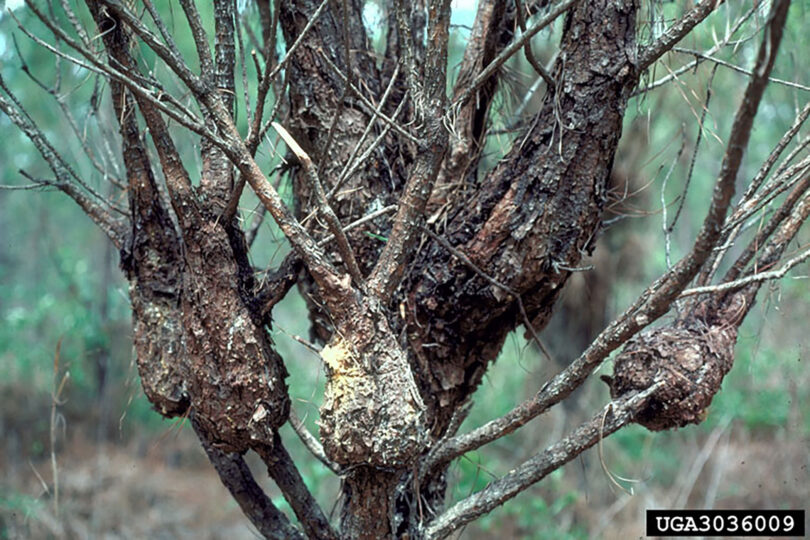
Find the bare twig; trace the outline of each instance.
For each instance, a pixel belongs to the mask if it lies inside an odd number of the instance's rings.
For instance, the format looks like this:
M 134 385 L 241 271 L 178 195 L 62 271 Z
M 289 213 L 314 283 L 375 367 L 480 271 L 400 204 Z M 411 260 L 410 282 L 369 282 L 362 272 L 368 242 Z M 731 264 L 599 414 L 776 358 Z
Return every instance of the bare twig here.
M 787 164 L 810 144 L 810 136 L 785 159 L 785 163 L 774 173 L 769 181 L 757 192 L 747 200 L 743 199 L 737 206 L 734 212 L 727 221 L 724 228 L 726 234 L 734 228 L 751 218 L 754 214 L 762 209 L 780 195 L 801 181 L 810 168 L 810 156 L 805 157 L 799 162 L 793 165 Z
M 810 175 L 806 175 L 803 179 L 784 200 L 777 211 L 773 214 L 766 224 L 758 230 L 755 237 L 737 259 L 724 276 L 723 283 L 735 280 L 741 275 L 748 264 L 765 245 L 768 239 L 784 221 L 790 217 L 800 200 L 808 198 L 807 192 L 810 187 Z M 704 283 L 698 282 L 698 285 L 707 285 L 709 280 Z M 739 234 L 738 230 L 733 234 Z M 738 225 L 737 229 L 742 228 Z M 733 238 L 732 234 L 729 239 Z
M 12 35 L 12 39 L 19 59 L 21 64 L 21 70 L 29 76 L 29 78 L 54 98 L 60 109 L 71 130 L 74 134 L 87 158 L 95 169 L 114 184 L 120 186 L 120 180 L 110 177 L 109 171 L 99 161 L 87 141 L 87 137 L 81 132 L 74 116 L 67 103 L 66 96 L 60 92 L 56 86 L 48 87 L 35 77 L 28 65 L 18 46 L 16 37 Z M 5 87 L 5 83 L 0 76 L 0 84 L 10 97 L 14 97 L 12 93 Z M 80 178 L 76 180 L 84 185 Z M 90 192 L 89 186 L 85 186 Z
M 326 455 L 320 442 L 311 434 L 295 411 L 291 409 L 289 421 L 290 425 L 299 437 L 301 441 L 316 458 L 335 474 L 341 474 L 341 470 L 340 466 L 330 460 Z
M 707 85 L 705 102 L 702 104 L 701 114 L 698 125 L 698 131 L 687 174 L 684 184 L 683 191 L 679 199 L 677 208 L 670 224 L 666 226 L 668 232 L 672 232 L 684 207 L 688 191 L 691 181 L 700 145 L 705 127 L 705 122 L 712 96 L 712 84 L 716 70 L 713 70 L 708 81 Z
M 89 194 L 91 198 L 113 211 L 123 215 L 128 215 L 123 210 L 108 200 L 86 182 L 75 170 L 57 151 L 43 134 L 39 143 L 49 146 L 51 152 L 58 157 L 69 176 L 63 179 L 76 184 Z M 79 140 L 83 150 L 96 168 L 107 178 L 107 173 L 100 164 L 96 161 L 92 152 L 81 135 L 71 112 L 65 103 L 63 97 L 59 92 L 58 86 L 48 88 L 36 79 L 30 71 L 20 55 L 23 66 L 23 70 L 57 101 L 66 119 Z M 4 78 L 0 75 L 0 87 L 7 95 L 21 116 L 25 119 L 27 124 L 38 130 L 37 126 L 26 109 L 16 96 L 7 85 Z
M 376 106 L 354 85 L 349 85 L 354 93 L 360 100 L 362 105 L 366 107 L 366 112 L 373 115 L 394 128 L 399 133 L 409 141 L 419 146 L 422 146 L 422 141 L 410 133 L 403 127 L 398 124 L 391 118 L 380 111 L 378 111 Z M 339 77 L 345 81 L 347 80 L 346 76 L 342 73 L 339 67 L 337 66 L 321 50 L 321 56 L 327 64 L 335 73 Z
M 681 297 L 725 291 L 737 290 L 752 283 L 758 283 L 773 280 L 777 280 L 783 278 L 792 268 L 810 258 L 810 249 L 807 249 L 798 255 L 786 261 L 780 268 L 776 270 L 757 273 L 735 280 L 715 285 L 696 287 L 684 290 L 680 295 Z
M 67 60 L 80 67 L 122 83 L 134 94 L 146 100 L 159 110 L 191 131 L 209 139 L 220 145 L 226 144 L 221 139 L 206 129 L 204 123 L 180 103 L 161 91 L 155 92 L 149 90 L 127 73 L 121 71 L 100 61 L 92 52 L 85 49 L 51 21 L 27 0 L 29 7 L 51 31 L 82 55 L 89 63 L 68 55 L 29 32 L 19 21 L 15 19 L 20 29 L 30 38 L 49 51 Z M 164 101 L 171 103 L 178 111 L 167 106 Z
M 656 81 L 646 85 L 634 92 L 634 96 L 642 94 L 664 85 L 676 79 L 681 75 L 686 72 L 693 69 L 703 61 L 700 57 L 679 68 Z M 758 8 L 756 4 L 736 21 L 734 25 L 727 31 L 723 39 L 708 51 L 705 54 L 711 55 L 727 45 L 731 39 L 742 26 L 746 22 L 751 18 Z
M 397 209 L 397 205 L 389 205 L 366 215 L 343 227 L 342 230 L 346 232 L 386 214 L 394 213 Z M 320 246 L 324 246 L 336 238 L 330 234 L 316 243 Z
M 746 219 L 756 207 L 760 206 L 763 196 L 755 197 L 756 193 L 787 146 L 791 142 L 810 115 L 810 102 L 799 113 L 790 129 L 785 133 L 769 155 L 754 178 L 746 189 L 735 212 L 729 220 L 730 224 L 735 224 Z M 789 154 L 781 167 L 779 167 L 774 175 L 774 179 L 762 190 L 765 195 L 771 191 L 770 185 L 778 183 L 788 165 L 810 142 L 809 136 Z
M 725 0 L 702 0 L 696 5 L 677 22 L 669 27 L 656 41 L 639 52 L 638 57 L 638 68 L 640 71 L 645 69 L 651 65 L 659 58 L 668 51 L 695 27 L 719 7 Z
M 671 51 L 686 54 L 712 62 L 748 76 L 754 76 L 753 72 L 745 69 L 732 63 L 715 57 L 710 54 L 701 52 L 696 50 L 677 47 L 673 47 Z M 804 91 L 810 91 L 810 86 L 804 85 L 790 81 L 773 77 L 768 77 L 769 82 Z
M 554 88 L 556 84 L 554 80 L 543 65 L 538 62 L 533 53 L 531 46 L 531 42 L 529 39 L 524 46 L 524 52 L 527 60 L 535 71 L 546 83 L 548 88 Z M 515 0 L 517 22 L 522 32 L 526 32 L 526 23 L 523 4 L 522 4 L 521 0 Z
M 383 127 L 380 133 L 365 150 L 360 157 L 354 160 L 350 167 L 344 169 L 334 186 L 327 195 L 328 200 L 332 200 L 347 179 L 351 178 L 381 144 L 384 141 L 392 127 L 390 123 Z M 391 118 L 395 121 L 405 106 L 406 101 L 404 98 L 397 107 Z M 347 166 L 352 160 L 347 161 Z
M 666 201 L 666 190 L 668 182 L 674 171 L 685 149 L 686 141 L 686 135 L 682 130 L 682 143 L 678 152 L 672 162 L 662 181 L 661 190 L 662 222 L 662 228 L 664 235 L 664 240 L 665 258 L 667 269 L 671 268 L 671 239 L 672 227 L 674 227 L 674 221 L 672 226 L 668 226 L 668 219 L 667 215 L 668 209 L 668 205 Z M 682 196 L 686 197 L 686 191 L 685 189 Z
M 541 30 L 549 25 L 576 4 L 580 0 L 564 0 L 555 4 L 548 13 L 536 21 L 523 32 L 520 37 L 502 51 L 481 72 L 464 90 L 457 94 L 458 96 L 453 102 L 453 106 L 464 102 L 471 97 L 473 93 L 507 61 L 512 56 L 523 47 L 535 35 Z
M 399 71 L 399 64 L 397 64 L 388 84 L 376 109 L 377 113 L 370 118 L 364 131 L 351 153 L 342 170 L 338 177 L 338 179 L 328 193 L 327 197 L 330 201 L 343 183 L 349 176 L 349 172 L 352 168 L 356 157 L 372 130 L 378 117 L 376 114 L 381 113 L 395 85 Z M 392 119 L 396 119 L 396 112 Z M 364 162 L 362 158 L 359 162 Z

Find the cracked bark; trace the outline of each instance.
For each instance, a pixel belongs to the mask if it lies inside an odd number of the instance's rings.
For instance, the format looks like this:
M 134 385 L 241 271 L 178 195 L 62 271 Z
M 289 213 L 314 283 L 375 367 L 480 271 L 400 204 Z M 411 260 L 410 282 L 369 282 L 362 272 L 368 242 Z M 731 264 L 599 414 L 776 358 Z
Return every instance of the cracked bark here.
M 487 176 L 471 196 L 456 201 L 447 219 L 445 238 L 487 274 L 523 296 L 537 331 L 545 325 L 557 294 L 570 273 L 563 268 L 574 267 L 591 247 L 606 197 L 606 185 L 620 133 L 624 108 L 637 76 L 634 66 L 634 6 L 632 2 L 590 2 L 576 8 L 566 21 L 562 49 L 566 54 L 558 60 L 553 73 L 558 87 L 547 95 L 534 127 Z M 397 300 L 407 305 L 405 322 L 419 382 L 428 400 L 434 437 L 442 433 L 454 410 L 477 387 L 488 363 L 495 358 L 507 334 L 521 321 L 515 299 L 486 281 L 436 242 L 428 242 L 422 247 Z
M 696 421 L 714 394 L 694 389 L 717 385 L 731 365 L 737 325 L 753 303 L 760 281 L 691 302 L 689 311 L 672 326 L 632 336 L 668 309 L 718 245 L 750 128 L 776 55 L 789 2 L 776 1 L 747 94 L 738 112 L 709 215 L 691 253 L 650 288 L 573 363 L 512 413 L 456 438 L 469 399 L 509 333 L 529 318 L 536 332 L 547 324 L 562 286 L 597 237 L 627 101 L 637 85 L 639 73 L 715 9 L 717 2 L 701 1 L 653 43 L 637 52 L 635 0 L 481 2 L 455 88 L 446 95 L 449 1 L 394 2 L 382 55 L 369 45 L 360 0 L 284 0 L 259 5 L 265 67 L 256 62 L 262 102 L 270 90 L 288 89 L 289 118 L 283 122 L 303 149 L 291 163 L 295 209 L 289 210 L 255 160 L 264 117 L 253 118 L 244 140 L 234 119 L 235 1 L 216 0 L 211 30 L 191 2 L 181 2 L 195 42 L 201 74 L 191 70 L 159 20 L 160 37 L 118 0 L 87 1 L 110 61 L 105 65 L 89 47 L 77 52 L 109 78 L 127 174 L 130 228 L 113 231 L 130 285 L 138 366 L 147 396 L 164 416 L 189 416 L 206 452 L 231 493 L 264 536 L 325 538 L 442 537 L 516 494 L 589 447 L 601 436 L 598 416 L 475 495 L 442 512 L 448 460 L 515 429 L 569 395 L 608 353 L 625 343 L 611 387 L 615 402 L 604 409 L 601 426 L 606 434 L 634 420 L 657 430 Z M 305 294 L 327 377 L 320 429 L 321 444 L 309 442 L 343 479 L 338 533 L 317 504 L 277 435 L 289 412 L 285 367 L 267 333 L 272 308 L 296 282 Z M 480 156 L 505 54 L 529 47 L 514 36 L 515 26 L 537 29 L 565 11 L 560 50 L 542 106 L 500 162 L 483 175 Z M 724 278 L 746 277 L 777 262 L 810 213 L 809 182 L 802 180 Z M 241 188 L 249 183 L 295 251 L 259 288 L 237 213 Z M 201 114 L 160 96 L 132 54 L 137 36 L 187 87 Z M 299 520 L 300 530 L 262 493 L 241 456 L 251 449 L 259 454 Z M 201 177 L 192 181 L 175 146 L 177 134 L 166 116 L 201 135 Z M 28 135 L 53 167 L 57 161 L 10 97 L 1 99 L 2 110 Z M 275 20 L 292 52 L 275 59 Z M 148 144 L 153 144 L 163 175 L 154 175 Z M 540 17 L 532 22 L 515 15 L 522 8 Z M 676 374 L 661 377 L 660 360 Z M 70 48 L 82 44 L 55 32 Z M 284 67 L 284 83 L 269 79 Z M 328 218 L 328 227 L 314 218 L 316 210 Z M 109 217 L 93 216 L 109 229 Z

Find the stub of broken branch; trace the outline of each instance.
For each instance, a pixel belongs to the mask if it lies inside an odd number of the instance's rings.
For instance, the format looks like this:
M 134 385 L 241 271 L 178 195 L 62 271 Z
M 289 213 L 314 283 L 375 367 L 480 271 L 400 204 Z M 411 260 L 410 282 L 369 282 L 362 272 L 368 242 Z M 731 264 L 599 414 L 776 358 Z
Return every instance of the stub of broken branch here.
M 275 121 L 271 123 L 274 128 L 288 147 L 295 155 L 305 168 L 312 166 L 312 161 L 310 157 L 286 129 L 280 124 Z

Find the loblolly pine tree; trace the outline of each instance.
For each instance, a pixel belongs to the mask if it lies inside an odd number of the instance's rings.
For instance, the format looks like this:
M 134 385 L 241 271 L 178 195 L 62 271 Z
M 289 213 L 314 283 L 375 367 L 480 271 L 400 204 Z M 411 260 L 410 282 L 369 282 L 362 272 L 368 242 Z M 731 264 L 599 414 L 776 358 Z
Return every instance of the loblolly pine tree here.
M 120 251 L 120 265 L 129 282 L 138 370 L 148 400 L 165 417 L 187 417 L 226 487 L 258 530 L 267 538 L 444 538 L 529 487 L 615 431 L 635 421 L 657 431 L 699 422 L 733 362 L 737 332 L 764 281 L 780 278 L 809 254 L 785 255 L 810 211 L 810 178 L 801 146 L 773 170 L 810 112 L 806 106 L 755 174 L 740 170 L 752 127 L 778 53 L 791 2 L 777 0 L 743 13 L 717 48 L 691 52 L 695 60 L 657 83 L 645 84 L 643 75 L 721 6 L 717 0 L 700 0 L 643 39 L 639 13 L 656 11 L 633 0 L 480 0 L 457 73 L 449 68 L 451 0 L 396 1 L 379 7 L 384 24 L 373 41 L 363 20 L 365 3 L 358 0 L 276 0 L 243 6 L 233 0 L 214 0 L 211 14 L 189 0 L 179 2 L 195 51 L 177 41 L 164 9 L 150 1 L 88 0 L 84 3 L 27 3 L 29 12 L 49 33 L 19 29 L 62 61 L 100 81 L 93 106 L 111 108 L 122 172 L 117 177 L 85 142 L 86 157 L 114 194 L 103 195 L 71 164 L 15 97 L 21 90 L 2 85 L 0 109 L 28 138 L 52 172 L 51 178 L 28 177 L 29 187 L 54 187 L 73 199 Z M 465 433 L 457 434 L 474 392 L 511 331 L 522 325 L 534 341 L 549 321 L 564 284 L 595 245 L 604 222 L 609 180 L 629 100 L 707 60 L 754 14 L 760 14 L 754 56 L 718 169 L 708 210 L 691 248 L 597 336 L 584 351 L 511 412 Z M 613 400 L 579 427 L 469 497 L 445 508 L 446 473 L 450 462 L 514 431 L 566 399 L 611 355 L 623 347 L 608 379 Z M 285 363 L 269 336 L 273 307 L 296 285 L 304 292 L 327 378 L 317 439 L 290 412 Z M 536 74 L 541 103 L 511 123 L 510 146 L 494 159 L 485 152 L 507 63 L 524 56 Z M 342 479 L 340 516 L 332 523 L 314 500 L 277 432 L 288 421 L 316 456 Z M 258 280 L 249 253 L 266 212 L 293 248 L 282 263 Z M 258 454 L 299 520 L 294 525 L 262 491 L 242 458 L 250 450 Z M 554 61 L 545 67 L 532 52 L 532 37 L 553 24 L 560 30 Z M 270 171 L 256 152 L 270 139 L 287 146 L 287 160 Z M 774 210 L 752 237 L 741 235 L 747 220 L 776 199 Z M 243 219 L 240 202 L 252 192 L 262 204 L 253 221 Z M 283 198 L 272 179 L 289 178 L 292 196 Z M 645 328 L 671 311 L 674 319 L 651 330 Z

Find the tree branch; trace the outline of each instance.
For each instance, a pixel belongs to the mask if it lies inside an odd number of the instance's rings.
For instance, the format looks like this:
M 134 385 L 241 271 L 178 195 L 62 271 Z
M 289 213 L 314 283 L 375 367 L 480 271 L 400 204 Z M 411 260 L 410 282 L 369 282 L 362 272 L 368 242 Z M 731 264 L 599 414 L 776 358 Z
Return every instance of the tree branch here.
M 505 415 L 470 432 L 451 439 L 434 457 L 435 463 L 443 463 L 512 432 L 565 398 L 611 353 L 639 331 L 668 311 L 672 303 L 695 276 L 708 257 L 720 237 L 722 226 L 732 195 L 743 152 L 747 145 L 753 121 L 777 53 L 785 22 L 789 0 L 777 0 L 759 51 L 754 77 L 750 81 L 736 115 L 720 175 L 715 185 L 711 206 L 691 251 L 669 271 L 647 288 L 625 312 L 602 331 L 582 355 L 544 385 L 534 397 L 520 404 Z
M 810 115 L 810 101 L 799 113 L 790 129 L 785 133 L 769 155 L 754 178 L 749 185 L 741 198 L 741 207 L 748 206 L 748 202 L 752 199 L 754 193 L 758 190 L 785 149 L 798 133 L 804 123 Z M 789 163 L 796 154 L 792 154 L 784 163 Z M 783 167 L 776 171 L 778 177 Z
M 250 124 L 245 142 L 250 154 L 254 156 L 262 138 L 272 123 L 278 105 L 282 102 L 283 96 L 277 93 L 276 98 L 276 105 L 270 118 L 266 124 L 262 126 L 266 97 L 273 82 L 280 71 L 290 60 L 293 54 L 328 5 L 328 0 L 323 0 L 293 44 L 287 51 L 279 63 L 274 65 L 271 47 L 275 46 L 276 27 L 282 0 L 277 0 L 272 21 L 272 29 L 263 27 L 263 33 L 265 37 L 265 48 L 267 52 L 265 56 L 266 65 L 257 92 L 257 100 L 256 111 Z M 230 200 L 223 215 L 227 219 L 235 214 L 246 181 L 244 177 L 240 176 L 235 184 Z M 262 15 L 262 20 L 266 19 L 266 15 Z
M 147 100 L 135 93 L 135 99 L 148 127 L 161 163 L 172 204 L 182 227 L 196 226 L 196 221 L 192 224 L 185 219 L 197 211 L 197 200 L 192 191 L 191 182 L 165 123 L 158 110 Z M 139 69 L 130 52 L 130 39 L 120 20 L 100 10 L 96 4 L 87 3 L 100 31 L 110 59 L 131 73 L 138 73 Z M 123 110 L 122 115 L 132 115 L 134 111 Z
M 524 52 L 527 60 L 535 71 L 546 83 L 548 88 L 554 88 L 556 83 L 543 65 L 539 63 L 532 52 L 531 42 L 529 39 L 524 46 Z M 516 8 L 516 16 L 518 24 L 522 32 L 526 32 L 526 23 L 524 9 L 521 0 L 515 0 Z
M 428 22 L 428 42 L 425 66 L 424 86 L 420 86 L 412 96 L 417 118 L 425 123 L 425 143 L 413 166 L 399 202 L 399 206 L 389 238 L 369 278 L 370 289 L 384 304 L 388 301 L 403 277 L 410 250 L 421 232 L 419 225 L 424 218 L 424 211 L 447 147 L 448 134 L 443 122 L 445 113 L 446 93 L 446 69 L 448 48 L 450 13 L 450 2 L 446 0 L 431 0 L 428 5 L 430 16 Z
M 215 0 L 214 5 L 215 33 L 215 58 L 212 72 L 203 72 L 203 77 L 211 77 L 223 107 L 232 118 L 234 114 L 235 92 L 235 0 Z M 226 211 L 234 189 L 234 178 L 233 169 L 223 152 L 210 141 L 202 139 L 200 150 L 203 166 L 200 184 L 209 204 L 213 206 L 214 213 L 222 215 L 227 224 L 234 214 Z M 212 131 L 216 131 L 217 127 L 213 119 L 209 117 L 209 122 L 212 126 Z M 206 43 L 205 50 L 210 52 Z
M 48 17 L 39 11 L 30 1 L 26 0 L 26 4 L 45 25 L 60 39 L 65 42 L 91 63 L 87 64 L 79 59 L 66 54 L 32 34 L 15 18 L 17 25 L 27 36 L 52 53 L 66 59 L 76 65 L 89 71 L 122 83 L 134 94 L 148 100 L 150 104 L 161 111 L 184 127 L 197 134 L 215 141 L 220 145 L 224 145 L 223 141 L 214 134 L 207 131 L 203 123 L 187 109 L 183 107 L 175 100 L 161 90 L 155 93 L 147 89 L 134 79 L 128 73 L 124 73 L 98 60 L 92 52 L 85 49 L 51 21 Z M 180 113 L 166 106 L 164 100 L 177 107 Z
M 475 93 L 475 98 L 459 104 L 452 112 L 453 130 L 449 145 L 449 149 L 438 178 L 427 210 L 430 215 L 429 221 L 433 221 L 437 206 L 440 210 L 453 193 L 464 190 L 468 184 L 474 183 L 488 125 L 489 112 L 498 90 L 499 78 L 492 76 Z M 515 9 L 509 9 L 508 0 L 496 0 L 487 2 L 479 2 L 475 18 L 454 85 L 453 98 L 458 97 L 481 72 L 514 38 L 516 18 L 523 8 L 519 0 L 514 3 Z
M 431 539 L 445 538 L 454 531 L 507 501 L 570 461 L 595 444 L 624 426 L 632 422 L 638 411 L 642 410 L 648 397 L 664 384 L 657 382 L 641 392 L 624 396 L 611 402 L 589 420 L 580 426 L 568 436 L 529 459 L 502 477 L 492 482 L 480 491 L 462 500 L 441 514 L 429 523 L 425 530 L 425 537 Z
M 342 472 L 340 466 L 330 460 L 326 455 L 320 442 L 311 434 L 297 414 L 291 408 L 289 419 L 289 423 L 302 442 L 312 454 L 315 457 L 330 470 L 339 476 Z
M 128 25 L 143 41 L 149 48 L 153 50 L 198 98 L 213 90 L 213 81 L 204 81 L 192 72 L 182 57 L 178 55 L 168 46 L 161 42 L 159 38 L 134 14 L 118 0 L 99 0 L 114 14 Z M 201 66 L 209 68 L 201 70 L 203 74 L 213 72 L 213 63 L 210 59 L 210 51 L 208 51 L 208 62 L 204 64 L 201 57 Z M 202 47 L 202 51 L 198 48 L 198 53 L 204 55 L 208 46 L 206 41 Z M 200 37 L 195 35 L 195 44 Z M 26 0 L 27 4 L 31 0 Z M 189 0 L 184 0 L 185 4 Z M 193 14 L 189 17 L 193 18 Z
M 696 5 L 676 23 L 672 25 L 653 43 L 641 50 L 638 55 L 638 67 L 639 71 L 646 69 L 667 52 L 671 49 L 696 26 L 712 13 L 725 0 L 702 0 Z
M 790 216 L 801 197 L 806 197 L 806 193 L 810 187 L 810 176 L 805 176 L 803 180 L 798 184 L 786 198 L 765 226 L 758 230 L 756 236 L 739 256 L 723 278 L 723 284 L 734 281 L 742 274 L 745 268 L 758 252 L 763 249 L 767 241 L 781 223 Z M 699 285 L 706 285 L 710 279 L 706 279 L 705 282 L 698 282 Z
M 199 13 L 193 0 L 179 0 L 186 17 L 190 28 L 197 52 L 200 65 L 201 78 L 206 79 L 210 77 L 215 73 L 214 63 L 209 46 L 209 41 Z M 219 1 L 217 7 L 221 7 L 223 2 Z
M 326 258 L 324 252 L 314 241 L 293 216 L 271 184 L 266 179 L 242 140 L 230 115 L 218 95 L 209 91 L 208 84 L 191 74 L 180 60 L 173 58 L 168 48 L 159 41 L 138 19 L 115 0 L 103 0 L 116 14 L 120 14 L 125 21 L 181 78 L 211 115 L 215 122 L 221 136 L 205 135 L 217 144 L 240 171 L 302 258 L 323 291 L 325 299 L 340 304 L 350 292 L 350 287 L 340 279 L 340 274 Z M 193 20 L 193 12 L 189 15 Z
M 272 273 L 256 296 L 263 314 L 268 314 L 277 303 L 282 300 L 291 287 L 297 283 L 301 260 L 297 252 L 293 251 L 288 254 L 279 266 L 277 270 Z M 391 205 L 368 214 L 343 227 L 343 231 L 347 232 L 379 217 L 396 211 L 397 205 Z M 317 242 L 317 246 L 324 247 L 334 240 L 334 236 L 330 234 Z
M 293 247 L 298 253 L 322 291 L 324 298 L 331 307 L 337 308 L 353 294 L 350 284 L 343 280 L 344 274 L 338 271 L 327 259 L 325 253 L 298 221 L 287 207 L 277 192 L 264 175 L 250 152 L 241 139 L 232 119 L 223 108 L 221 102 L 211 101 L 211 110 L 219 128 L 229 141 L 223 149 L 255 192 L 259 199 L 272 216 Z
M 302 532 L 291 524 L 289 520 L 272 502 L 255 480 L 250 470 L 241 455 L 234 453 L 226 453 L 213 446 L 207 439 L 192 416 L 192 424 L 207 455 L 218 474 L 221 481 L 239 505 L 243 512 L 265 538 L 272 539 L 298 539 L 303 540 L 307 538 Z
M 456 92 L 457 97 L 453 100 L 453 107 L 466 102 L 478 88 L 486 82 L 508 59 L 525 46 L 533 36 L 556 20 L 559 16 L 563 14 L 575 5 L 580 0 L 564 0 L 555 4 L 553 8 L 545 15 L 536 21 L 529 27 L 494 59 L 481 72 L 466 88 L 459 92 Z
M 684 290 L 679 297 L 684 297 L 703 294 L 737 290 L 752 283 L 760 283 L 766 281 L 775 280 L 783 278 L 792 268 L 810 258 L 810 249 L 802 252 L 798 255 L 786 261 L 779 269 L 770 271 L 755 273 L 745 277 L 715 285 L 696 287 Z
M 270 2 L 260 0 L 256 2 L 259 11 L 263 42 L 261 50 L 265 63 L 264 70 L 259 69 L 259 64 L 254 55 L 259 85 L 256 92 L 256 109 L 253 116 L 249 117 L 250 125 L 246 141 L 249 148 L 253 148 L 254 140 L 258 140 L 257 134 L 261 127 L 267 95 L 271 86 L 270 71 L 275 68 L 276 61 L 275 46 L 281 0 L 276 0 L 271 12 Z M 245 29 L 250 29 L 249 25 L 244 24 Z M 280 95 L 276 95 L 279 100 Z
M 18 111 L 13 104 L 0 95 L 0 109 L 31 141 L 56 177 L 57 181 L 52 184 L 73 199 L 82 209 L 105 233 L 117 248 L 122 248 L 126 235 L 125 225 L 121 220 L 117 220 L 96 202 L 80 191 L 71 179 L 73 175 L 70 168 L 56 151 L 36 124 L 23 112 Z
M 671 81 L 676 79 L 682 74 L 694 69 L 704 59 L 700 58 L 696 59 L 677 69 L 669 73 L 660 79 L 645 86 L 644 88 L 636 90 L 633 95 L 636 96 L 647 92 L 664 85 Z M 728 30 L 722 40 L 705 53 L 707 55 L 712 55 L 728 44 L 731 39 L 742 26 L 747 21 L 755 14 L 759 7 L 756 3 L 745 14 L 738 18 L 734 25 Z
M 275 432 L 272 446 L 262 445 L 255 449 L 265 463 L 271 476 L 292 508 L 303 527 L 308 537 L 314 539 L 337 539 L 337 535 L 332 529 L 327 518 L 305 484 L 292 459 L 282 444 L 280 436 Z

